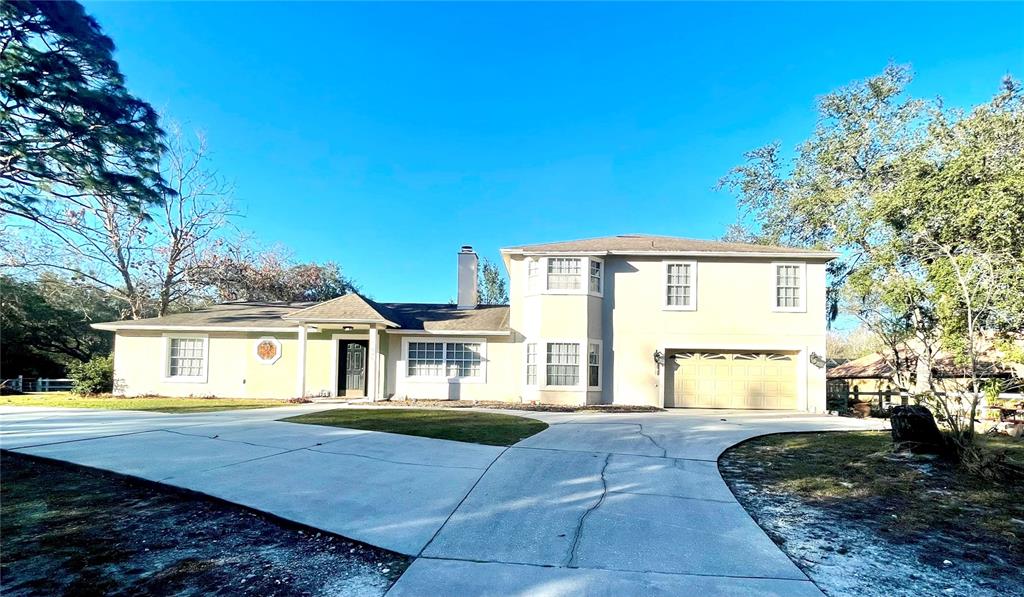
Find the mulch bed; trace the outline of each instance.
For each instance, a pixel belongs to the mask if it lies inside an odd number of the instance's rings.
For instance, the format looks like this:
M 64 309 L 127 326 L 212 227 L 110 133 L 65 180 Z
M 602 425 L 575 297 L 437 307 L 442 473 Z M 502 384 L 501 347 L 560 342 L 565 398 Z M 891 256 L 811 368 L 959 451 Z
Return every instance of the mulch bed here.
M 495 401 L 442 400 L 389 400 L 370 403 L 360 403 L 359 406 L 375 407 L 426 408 L 479 408 L 547 412 L 595 412 L 618 413 L 656 412 L 664 411 L 663 408 L 650 406 L 616 405 L 592 405 L 582 406 L 547 404 L 518 403 Z

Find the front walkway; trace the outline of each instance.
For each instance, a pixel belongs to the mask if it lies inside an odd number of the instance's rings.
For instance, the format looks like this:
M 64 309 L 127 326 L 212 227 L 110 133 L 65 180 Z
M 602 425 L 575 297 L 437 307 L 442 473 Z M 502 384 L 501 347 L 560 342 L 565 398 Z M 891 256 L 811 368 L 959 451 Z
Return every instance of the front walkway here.
M 278 422 L 274 419 L 336 406 L 308 405 L 284 408 L 185 415 L 115 411 L 0 408 L 0 444 L 2 448 L 119 472 L 205 493 L 418 558 L 388 594 L 393 597 L 417 595 L 736 595 L 821 596 L 812 583 L 762 532 L 733 497 L 717 471 L 716 458 L 727 447 L 748 438 L 772 432 L 877 427 L 878 423 L 792 413 L 717 411 L 623 414 L 509 412 L 547 421 L 552 427 L 508 449 L 384 433 Z

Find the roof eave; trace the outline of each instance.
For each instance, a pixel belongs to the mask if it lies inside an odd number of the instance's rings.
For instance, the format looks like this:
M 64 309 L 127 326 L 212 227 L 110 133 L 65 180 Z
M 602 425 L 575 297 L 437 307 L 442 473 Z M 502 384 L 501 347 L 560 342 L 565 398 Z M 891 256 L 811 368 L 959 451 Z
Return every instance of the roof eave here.
M 390 327 L 397 328 L 401 326 L 389 320 L 383 319 L 336 318 L 328 318 L 314 317 L 312 318 L 298 317 L 293 316 L 285 316 L 283 319 L 287 321 L 293 321 L 304 324 L 382 324 Z
M 791 252 L 777 251 L 743 251 L 653 250 L 648 251 L 630 250 L 586 251 L 556 250 L 512 249 L 502 249 L 501 254 L 506 255 L 521 255 L 525 256 L 544 255 L 600 256 L 607 255 L 632 256 L 656 256 L 731 257 L 784 258 L 821 259 L 830 260 L 840 257 L 839 253 L 827 251 Z

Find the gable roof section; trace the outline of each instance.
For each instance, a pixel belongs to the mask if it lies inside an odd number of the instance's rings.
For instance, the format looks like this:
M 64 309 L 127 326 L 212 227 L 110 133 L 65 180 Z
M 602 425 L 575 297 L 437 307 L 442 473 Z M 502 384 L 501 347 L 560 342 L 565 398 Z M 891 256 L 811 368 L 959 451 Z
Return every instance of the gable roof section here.
M 350 293 L 286 315 L 285 319 L 297 322 L 316 322 L 379 323 L 392 327 L 400 326 L 386 317 L 381 312 L 377 305 L 355 293 Z
M 801 248 L 695 239 L 675 237 L 634 234 L 627 234 L 569 241 L 518 246 L 502 249 L 503 253 L 521 254 L 546 253 L 618 254 L 627 255 L 664 254 L 690 255 L 731 256 L 796 257 L 831 259 L 839 255 L 833 252 Z
M 164 329 L 176 330 L 218 327 L 227 330 L 254 330 L 274 328 L 286 329 L 295 327 L 297 323 L 283 319 L 284 316 L 315 304 L 307 302 L 301 303 L 271 302 L 230 302 L 210 306 L 192 311 L 172 314 L 161 317 L 92 324 L 94 328 L 105 330 L 132 329 Z

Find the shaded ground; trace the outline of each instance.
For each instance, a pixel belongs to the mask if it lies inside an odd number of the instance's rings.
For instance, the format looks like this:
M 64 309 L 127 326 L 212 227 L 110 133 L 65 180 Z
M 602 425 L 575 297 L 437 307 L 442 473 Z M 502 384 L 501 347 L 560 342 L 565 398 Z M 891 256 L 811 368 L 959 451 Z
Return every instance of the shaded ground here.
M 178 414 L 287 406 L 287 401 L 270 399 L 190 398 L 157 397 L 151 398 L 126 398 L 111 396 L 88 397 L 61 392 L 59 393 L 30 394 L 11 396 L 3 396 L 0 400 L 1 406 L 33 406 L 73 408 L 90 408 L 95 409 L 153 411 Z
M 282 419 L 288 422 L 361 429 L 497 446 L 508 446 L 548 428 L 548 424 L 534 419 L 498 413 L 470 412 L 418 409 L 345 408 L 318 412 Z
M 438 408 L 480 408 L 545 412 L 591 412 L 614 413 L 658 412 L 666 410 L 659 407 L 635 405 L 587 405 L 583 406 L 569 405 L 516 403 L 496 401 L 447 400 L 389 400 L 372 403 L 374 407 L 391 407 L 404 408 L 415 407 Z
M 406 557 L 328 534 L 285 526 L 249 510 L 109 473 L 2 451 L 0 578 L 0 593 L 6 596 L 47 595 L 127 595 L 150 594 L 201 595 L 323 595 L 378 596 L 384 593 L 410 562 Z
M 728 450 L 719 461 L 720 470 L 737 498 L 775 542 L 830 596 L 887 597 L 917 597 L 923 595 L 1005 596 L 1024 594 L 1024 481 L 997 483 L 971 475 L 935 458 L 892 453 L 888 432 L 835 432 L 773 435 L 754 439 Z M 1006 449 L 1012 460 L 1024 456 L 1024 443 L 1006 438 L 987 440 L 991 449 Z

